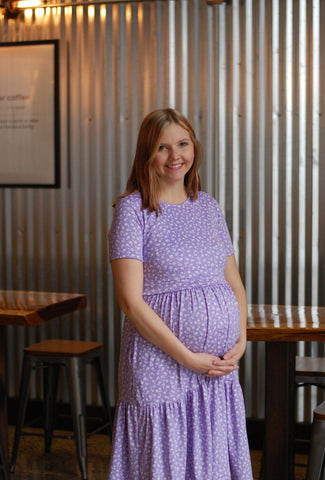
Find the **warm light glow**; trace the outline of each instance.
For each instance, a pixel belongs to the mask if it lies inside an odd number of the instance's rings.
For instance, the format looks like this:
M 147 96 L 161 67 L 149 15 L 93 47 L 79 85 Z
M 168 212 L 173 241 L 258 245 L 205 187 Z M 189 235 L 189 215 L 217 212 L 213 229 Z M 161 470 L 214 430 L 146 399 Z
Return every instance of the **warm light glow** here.
M 83 6 L 77 6 L 76 10 L 77 16 L 77 18 L 82 18 L 83 14 Z
M 35 11 L 35 16 L 37 19 L 41 19 L 44 15 L 44 13 L 45 13 L 43 8 L 36 8 Z
M 141 25 L 143 21 L 143 13 L 142 4 L 139 4 L 138 7 L 138 21 Z
M 40 0 L 19 0 L 17 6 L 19 8 L 29 8 L 36 7 L 42 4 Z
M 95 15 L 95 9 L 93 5 L 90 5 L 88 8 L 88 17 L 91 19 L 93 19 Z
M 118 6 L 115 4 L 113 4 L 112 7 L 112 18 L 113 24 L 117 23 L 118 21 Z
M 24 12 L 24 16 L 26 20 L 31 20 L 33 16 L 33 10 L 29 8 L 30 9 L 26 9 Z
M 67 6 L 64 10 L 64 11 L 66 18 L 71 18 L 72 14 L 72 8 L 71 6 Z
M 100 16 L 102 20 L 105 20 L 106 18 L 106 7 L 105 5 L 101 5 L 100 8 Z
M 126 14 L 126 19 L 127 23 L 130 23 L 132 16 L 132 11 L 131 6 L 129 3 L 126 7 L 125 16 Z
M 53 15 L 53 19 L 55 24 L 58 25 L 60 21 L 61 11 L 61 7 L 55 7 L 57 8 L 53 9 L 54 10 L 52 14 Z

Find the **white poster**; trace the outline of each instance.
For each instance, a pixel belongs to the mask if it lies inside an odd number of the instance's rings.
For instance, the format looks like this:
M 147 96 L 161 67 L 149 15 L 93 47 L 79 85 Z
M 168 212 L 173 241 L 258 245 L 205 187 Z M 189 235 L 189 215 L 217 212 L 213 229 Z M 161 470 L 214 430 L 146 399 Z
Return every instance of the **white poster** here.
M 46 41 L 44 42 L 31 42 L 0 45 L 0 186 L 44 186 L 59 187 L 59 121 L 57 55 L 57 41 Z

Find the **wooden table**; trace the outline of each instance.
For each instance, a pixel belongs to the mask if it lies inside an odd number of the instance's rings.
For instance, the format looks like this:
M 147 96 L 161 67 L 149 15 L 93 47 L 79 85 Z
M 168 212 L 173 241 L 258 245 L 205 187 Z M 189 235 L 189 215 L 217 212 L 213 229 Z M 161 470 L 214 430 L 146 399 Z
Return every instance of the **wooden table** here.
M 10 325 L 25 326 L 35 326 L 54 318 L 66 314 L 82 309 L 86 307 L 86 296 L 81 294 L 58 293 L 46 292 L 20 291 L 14 291 L 0 290 L 0 383 L 6 389 L 6 359 L 5 330 L 6 326 Z M 5 390 L 3 402 L 0 402 L 0 433 L 3 446 L 7 459 L 8 457 L 8 430 L 7 407 L 7 395 Z M 2 474 L 0 470 L 0 479 Z
M 294 435 L 295 413 L 295 365 L 296 341 L 325 341 L 325 307 L 306 307 L 267 305 L 249 305 L 248 312 L 248 319 L 247 340 L 252 341 L 265 341 L 265 415 L 264 480 L 294 480 Z

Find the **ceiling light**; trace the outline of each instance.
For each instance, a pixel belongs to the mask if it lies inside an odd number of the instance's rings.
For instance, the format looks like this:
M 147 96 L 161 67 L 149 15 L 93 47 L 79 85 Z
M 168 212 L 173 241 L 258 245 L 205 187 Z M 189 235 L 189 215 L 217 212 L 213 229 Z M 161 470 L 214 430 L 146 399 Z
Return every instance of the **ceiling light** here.
M 32 8 L 37 7 L 41 5 L 41 1 L 39 0 L 19 0 L 17 6 L 19 8 Z

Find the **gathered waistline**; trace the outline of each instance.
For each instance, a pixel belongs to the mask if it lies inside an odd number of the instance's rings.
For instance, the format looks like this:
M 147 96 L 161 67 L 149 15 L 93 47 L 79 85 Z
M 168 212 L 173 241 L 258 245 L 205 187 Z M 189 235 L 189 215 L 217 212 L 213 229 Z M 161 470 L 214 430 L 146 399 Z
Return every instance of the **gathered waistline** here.
M 225 280 L 221 281 L 211 282 L 206 284 L 196 285 L 189 285 L 185 287 L 171 290 L 165 290 L 157 292 L 147 293 L 143 293 L 143 297 L 150 297 L 160 295 L 177 293 L 189 290 L 200 290 L 206 288 L 212 288 L 216 287 L 225 286 L 229 287 L 229 283 Z

